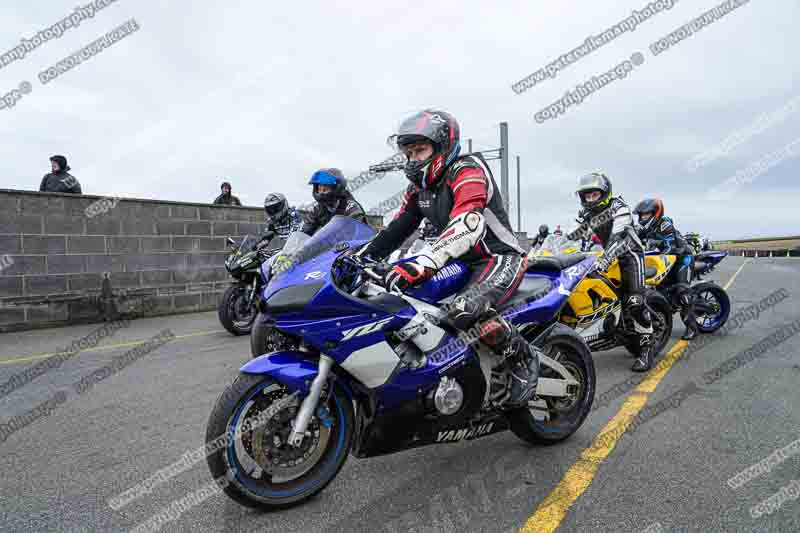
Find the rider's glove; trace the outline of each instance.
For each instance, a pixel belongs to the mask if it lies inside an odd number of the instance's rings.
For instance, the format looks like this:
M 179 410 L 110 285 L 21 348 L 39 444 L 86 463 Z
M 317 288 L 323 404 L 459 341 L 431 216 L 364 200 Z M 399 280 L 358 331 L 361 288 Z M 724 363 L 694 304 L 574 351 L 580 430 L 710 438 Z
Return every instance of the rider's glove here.
M 436 269 L 434 263 L 425 256 L 420 256 L 414 261 L 394 265 L 385 276 L 384 281 L 384 285 L 389 292 L 396 288 L 402 291 L 419 284 L 433 277 L 436 273 Z
M 601 256 L 597 258 L 596 265 L 597 270 L 603 272 L 607 271 L 610 267 L 611 263 L 606 256 Z

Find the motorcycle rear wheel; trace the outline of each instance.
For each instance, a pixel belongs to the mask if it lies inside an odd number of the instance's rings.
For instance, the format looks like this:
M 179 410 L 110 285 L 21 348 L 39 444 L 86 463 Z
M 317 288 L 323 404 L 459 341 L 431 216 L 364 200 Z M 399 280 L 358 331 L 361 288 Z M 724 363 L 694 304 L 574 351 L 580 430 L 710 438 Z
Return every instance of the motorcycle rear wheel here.
M 557 333 L 549 337 L 541 348 L 546 354 L 566 367 L 579 383 L 579 390 L 574 398 L 560 399 L 542 399 L 529 403 L 529 407 L 510 412 L 508 416 L 511 430 L 517 437 L 532 444 L 545 445 L 555 444 L 564 440 L 573 434 L 582 424 L 590 412 L 595 393 L 596 379 L 594 364 L 591 353 L 583 340 L 571 331 L 567 333 Z M 540 369 L 540 377 L 559 377 L 548 368 L 541 364 Z
M 654 358 L 659 356 L 665 348 L 671 337 L 673 329 L 673 309 L 668 301 L 659 292 L 649 291 L 647 302 L 648 307 L 650 308 L 656 346 L 654 352 Z M 641 348 L 638 338 L 635 337 L 625 342 L 625 347 L 633 356 L 638 357 L 641 352 Z

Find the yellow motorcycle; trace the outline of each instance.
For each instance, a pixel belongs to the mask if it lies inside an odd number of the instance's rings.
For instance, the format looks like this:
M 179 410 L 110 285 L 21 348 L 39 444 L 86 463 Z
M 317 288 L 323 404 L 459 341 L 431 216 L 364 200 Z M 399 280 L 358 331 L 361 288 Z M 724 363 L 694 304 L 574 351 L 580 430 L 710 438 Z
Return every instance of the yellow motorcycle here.
M 639 337 L 624 327 L 620 295 L 621 287 L 621 273 L 618 260 L 614 260 L 607 271 L 595 271 L 585 276 L 574 290 L 559 314 L 559 321 L 577 331 L 584 339 L 592 351 L 604 351 L 623 345 L 634 357 L 640 354 Z M 673 324 L 673 309 L 665 297 L 655 290 L 647 290 L 646 303 L 650 311 L 653 325 L 653 335 L 656 348 L 655 356 L 660 354 L 671 337 Z M 584 253 L 580 242 L 568 239 L 564 236 L 550 235 L 539 248 L 531 251 L 528 257 L 530 265 L 535 265 L 542 257 Z M 647 286 L 655 286 L 666 278 L 675 262 L 675 256 L 647 256 Z M 602 255 L 603 251 L 585 252 L 585 254 Z

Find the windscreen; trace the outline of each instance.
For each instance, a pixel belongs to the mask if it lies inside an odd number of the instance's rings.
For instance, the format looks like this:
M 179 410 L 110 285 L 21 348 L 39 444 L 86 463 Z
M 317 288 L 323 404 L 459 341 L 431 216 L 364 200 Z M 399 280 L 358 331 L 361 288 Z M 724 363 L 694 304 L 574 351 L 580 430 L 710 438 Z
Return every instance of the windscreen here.
M 538 250 L 537 249 L 536 255 L 558 255 L 574 253 L 581 251 L 581 242 L 569 239 L 565 236 L 561 235 L 549 235 Z
M 244 255 L 251 251 L 256 243 L 256 239 L 248 234 L 243 238 L 239 244 L 236 254 L 239 255 Z
M 375 236 L 376 232 L 371 227 L 352 218 L 340 215 L 336 215 L 324 226 L 317 231 L 314 235 L 303 242 L 291 252 L 287 252 L 288 248 L 288 242 L 286 249 L 278 255 L 282 256 L 276 260 L 272 267 L 273 281 L 312 260 L 324 253 L 335 248 L 340 242 L 366 241 Z M 290 237 L 290 241 L 297 232 Z

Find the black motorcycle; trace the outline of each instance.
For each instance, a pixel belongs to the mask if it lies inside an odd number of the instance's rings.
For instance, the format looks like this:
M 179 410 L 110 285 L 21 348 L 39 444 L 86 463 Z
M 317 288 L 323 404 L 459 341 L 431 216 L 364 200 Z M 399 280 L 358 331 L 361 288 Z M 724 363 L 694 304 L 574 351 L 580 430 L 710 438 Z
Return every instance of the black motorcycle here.
M 234 335 L 246 335 L 250 333 L 258 310 L 258 301 L 262 289 L 266 283 L 262 270 L 262 265 L 273 255 L 283 247 L 282 239 L 275 239 L 268 235 L 258 241 L 248 235 L 238 242 L 230 237 L 226 240 L 231 247 L 231 253 L 225 261 L 226 270 L 235 280 L 234 284 L 225 291 L 218 307 L 218 315 L 220 321 L 227 331 Z

